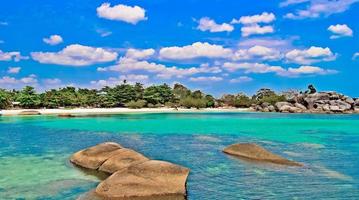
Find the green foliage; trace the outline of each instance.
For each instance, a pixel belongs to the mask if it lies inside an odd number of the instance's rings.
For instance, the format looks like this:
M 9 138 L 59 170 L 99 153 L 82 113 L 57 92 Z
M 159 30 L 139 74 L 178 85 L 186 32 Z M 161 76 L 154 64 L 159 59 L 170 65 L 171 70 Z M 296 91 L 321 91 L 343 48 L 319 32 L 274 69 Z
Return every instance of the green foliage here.
M 198 108 L 203 108 L 207 107 L 207 103 L 206 99 L 202 98 L 198 99 L 199 98 L 195 98 L 188 96 L 190 97 L 186 97 L 180 100 L 180 103 L 179 101 L 180 106 L 187 108 L 195 108 L 200 109 Z
M 239 94 L 235 96 L 234 103 L 234 107 L 239 108 L 247 108 L 249 107 L 253 104 L 253 100 L 244 94 Z
M 38 108 L 40 105 L 41 104 L 40 95 L 36 94 L 36 93 L 33 87 L 27 86 L 19 93 L 19 96 L 17 97 L 17 101 L 19 101 L 22 108 Z
M 256 101 L 257 104 L 261 104 L 265 102 L 272 104 L 270 105 L 275 105 L 275 103 L 285 101 L 287 101 L 286 97 L 283 95 L 279 95 L 277 94 L 273 91 L 269 89 L 261 89 L 255 94 L 252 99 Z
M 139 100 L 135 101 L 133 100 L 131 101 L 127 103 L 126 102 L 126 107 L 133 109 L 137 109 L 142 108 L 146 105 L 146 101 L 144 100 Z
M 172 90 L 167 84 L 162 84 L 164 85 L 155 86 L 151 86 L 145 89 L 144 92 L 143 98 L 149 103 L 154 105 L 158 104 L 162 104 L 163 105 L 168 102 L 174 99 L 174 96 Z
M 11 107 L 11 102 L 10 93 L 5 90 L 1 89 L 0 90 L 0 109 L 7 109 Z

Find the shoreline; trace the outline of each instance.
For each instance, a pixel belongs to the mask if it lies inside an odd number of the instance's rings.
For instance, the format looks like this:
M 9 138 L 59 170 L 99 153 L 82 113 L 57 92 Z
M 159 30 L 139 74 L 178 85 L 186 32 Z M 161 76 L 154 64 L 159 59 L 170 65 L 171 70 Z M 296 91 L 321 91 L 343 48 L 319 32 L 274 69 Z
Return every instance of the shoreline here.
M 139 109 L 121 108 L 75 108 L 73 109 L 26 109 L 0 110 L 0 116 L 23 116 L 20 112 L 27 111 L 33 111 L 41 113 L 41 115 L 58 115 L 62 114 L 79 115 L 96 115 L 119 114 L 134 114 L 139 113 L 137 114 L 144 113 L 188 113 L 197 112 L 197 113 L 206 112 L 251 112 L 252 110 L 248 108 L 212 108 L 196 109 L 192 109 L 178 108 L 178 110 L 171 108 L 143 108 Z

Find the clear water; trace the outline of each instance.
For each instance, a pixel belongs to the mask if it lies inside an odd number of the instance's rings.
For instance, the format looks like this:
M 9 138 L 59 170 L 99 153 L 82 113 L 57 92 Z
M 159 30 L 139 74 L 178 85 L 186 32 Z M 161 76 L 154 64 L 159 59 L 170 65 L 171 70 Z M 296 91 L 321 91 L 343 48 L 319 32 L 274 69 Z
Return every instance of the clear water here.
M 0 117 L 0 199 L 74 199 L 97 185 L 99 181 L 98 177 L 81 171 L 70 164 L 67 159 L 75 151 L 106 141 L 114 141 L 143 153 L 153 159 L 166 160 L 191 168 L 188 183 L 188 200 L 240 199 L 359 199 L 359 115 L 328 115 L 244 113 L 187 113 L 185 114 L 136 114 L 88 117 L 64 119 L 53 116 L 25 117 Z M 238 142 L 256 142 L 276 153 L 288 158 L 305 164 L 305 168 L 281 167 L 249 163 L 224 154 L 220 151 L 226 146 Z

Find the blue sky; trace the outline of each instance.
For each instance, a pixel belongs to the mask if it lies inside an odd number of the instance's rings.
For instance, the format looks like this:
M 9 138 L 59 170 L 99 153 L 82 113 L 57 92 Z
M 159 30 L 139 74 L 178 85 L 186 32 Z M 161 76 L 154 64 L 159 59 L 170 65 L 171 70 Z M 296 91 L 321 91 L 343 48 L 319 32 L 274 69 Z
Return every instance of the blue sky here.
M 284 0 L 280 1 L 216 0 L 158 0 L 154 1 L 136 0 L 119 1 L 83 0 L 60 1 L 50 0 L 37 1 L 33 0 L 14 0 L 1 2 L 0 10 L 0 88 L 19 88 L 29 84 L 41 90 L 72 85 L 78 87 L 90 87 L 99 88 L 120 83 L 124 79 L 130 82 L 140 82 L 148 85 L 166 82 L 170 84 L 180 82 L 194 89 L 200 89 L 218 96 L 226 92 L 236 93 L 241 91 L 251 94 L 261 87 L 269 87 L 279 91 L 291 89 L 305 89 L 307 84 L 314 84 L 319 90 L 335 90 L 354 96 L 359 96 L 358 84 L 359 66 L 359 0 L 330 1 L 326 0 Z

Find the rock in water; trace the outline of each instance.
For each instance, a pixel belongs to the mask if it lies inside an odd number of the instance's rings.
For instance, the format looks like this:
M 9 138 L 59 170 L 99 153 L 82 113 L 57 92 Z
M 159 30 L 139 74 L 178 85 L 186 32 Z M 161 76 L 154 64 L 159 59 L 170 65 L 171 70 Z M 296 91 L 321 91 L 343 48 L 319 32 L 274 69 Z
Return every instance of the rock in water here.
M 138 197 L 149 197 L 145 199 L 152 197 L 159 196 L 177 195 L 182 197 L 186 195 L 186 180 L 189 173 L 189 169 L 167 162 L 154 160 L 150 160 L 137 165 L 133 165 L 123 170 L 116 172 L 104 181 L 99 184 L 96 189 L 96 194 L 105 199 L 116 199 Z
M 116 153 L 111 157 L 104 162 L 98 170 L 113 174 L 115 172 L 126 168 L 132 165 L 140 164 L 141 163 L 149 160 L 148 158 L 137 152 L 130 149 L 123 148 L 123 149 L 116 150 Z
M 75 164 L 85 168 L 92 169 L 97 169 L 108 159 L 116 153 L 116 149 L 117 150 L 124 148 L 117 143 L 107 142 L 89 148 L 75 153 L 71 158 L 70 161 Z
M 70 118 L 75 117 L 75 116 L 69 113 L 62 113 L 57 115 L 59 116 L 57 117 L 64 118 Z
M 26 110 L 28 111 L 23 111 L 18 114 L 20 115 L 40 115 L 42 114 L 38 111 L 34 110 Z
M 227 147 L 222 151 L 225 152 L 225 153 L 247 159 L 252 160 L 268 163 L 272 163 L 277 164 L 291 166 L 303 166 L 302 164 L 292 161 L 286 159 L 280 156 L 274 154 L 268 151 L 262 147 L 258 145 L 250 143 L 237 143 L 239 144 L 234 144 Z

